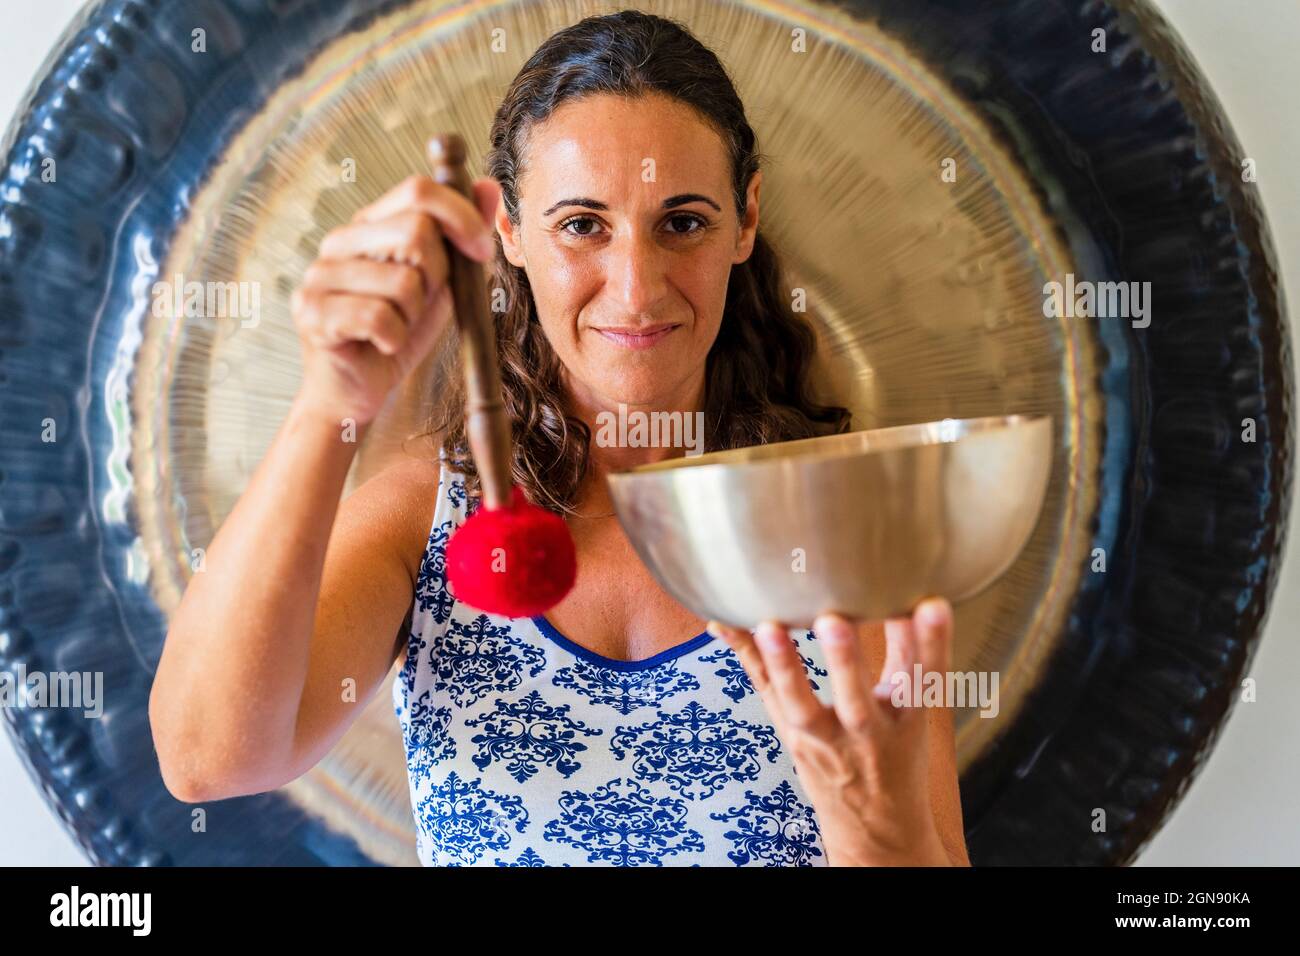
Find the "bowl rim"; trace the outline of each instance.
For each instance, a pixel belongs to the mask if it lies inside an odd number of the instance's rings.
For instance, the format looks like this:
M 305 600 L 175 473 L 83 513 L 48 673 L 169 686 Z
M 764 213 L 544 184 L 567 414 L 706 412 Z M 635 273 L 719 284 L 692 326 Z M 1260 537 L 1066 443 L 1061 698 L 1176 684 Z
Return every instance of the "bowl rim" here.
M 606 475 L 609 482 L 677 470 L 740 465 L 759 467 L 797 460 L 801 462 L 859 457 L 950 443 L 1013 428 L 1029 428 L 1051 424 L 1051 413 L 1015 413 L 961 419 L 950 418 L 869 429 L 715 451 L 697 455 L 685 455 L 643 464 Z M 779 452 L 774 449 L 804 445 L 806 450 Z M 869 434 L 871 447 L 862 448 L 860 442 Z

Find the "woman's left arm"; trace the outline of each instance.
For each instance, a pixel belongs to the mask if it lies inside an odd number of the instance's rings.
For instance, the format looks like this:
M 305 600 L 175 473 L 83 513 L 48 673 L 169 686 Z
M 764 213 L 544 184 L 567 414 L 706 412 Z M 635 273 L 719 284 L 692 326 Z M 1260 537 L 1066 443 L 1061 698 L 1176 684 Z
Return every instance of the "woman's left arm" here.
M 832 681 L 833 705 L 823 704 L 813 691 L 802 660 L 785 627 L 766 621 L 752 632 L 710 622 L 709 629 L 735 651 L 790 753 L 800 782 L 817 815 L 821 838 L 831 865 L 969 866 L 962 825 L 952 707 L 910 705 L 911 696 L 897 693 L 891 675 L 913 676 L 916 662 L 925 674 L 936 671 L 945 676 L 951 667 L 953 621 L 951 608 L 943 598 L 921 602 L 911 617 L 885 621 L 886 650 L 883 668 L 875 669 L 873 649 L 857 624 L 838 615 L 822 615 L 812 627 L 824 650 Z

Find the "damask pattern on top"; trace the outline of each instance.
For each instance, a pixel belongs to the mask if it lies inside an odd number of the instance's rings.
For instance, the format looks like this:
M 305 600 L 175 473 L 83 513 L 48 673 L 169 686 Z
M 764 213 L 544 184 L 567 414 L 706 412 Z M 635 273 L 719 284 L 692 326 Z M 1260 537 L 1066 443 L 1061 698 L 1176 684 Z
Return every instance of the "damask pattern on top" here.
M 416 605 L 402 668 L 393 689 L 393 706 L 403 732 L 419 859 L 432 866 L 826 866 L 817 820 L 767 712 L 732 650 L 707 635 L 697 636 L 645 661 L 615 661 L 593 653 L 540 618 L 510 619 L 478 611 L 455 600 L 447 587 L 444 552 L 449 537 L 469 513 L 463 480 L 443 462 L 435 511 L 416 586 Z M 827 673 L 812 631 L 794 631 L 793 638 L 816 691 Z

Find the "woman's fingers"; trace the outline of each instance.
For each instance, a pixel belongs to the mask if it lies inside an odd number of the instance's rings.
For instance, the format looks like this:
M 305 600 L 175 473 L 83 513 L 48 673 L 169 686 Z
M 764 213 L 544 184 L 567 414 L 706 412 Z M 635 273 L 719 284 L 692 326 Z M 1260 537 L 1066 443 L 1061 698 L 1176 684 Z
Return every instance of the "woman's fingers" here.
M 911 618 L 901 617 L 885 619 L 886 656 L 879 679 L 873 691 L 874 696 L 885 705 L 886 711 L 891 717 L 897 718 L 901 716 L 901 711 L 912 702 L 913 666 L 917 658 Z
M 832 682 L 833 706 L 842 725 L 851 732 L 871 734 L 881 720 L 880 705 L 870 692 L 873 684 L 863 639 L 857 623 L 838 614 L 826 613 L 814 620 L 813 629 L 825 653 Z
M 898 722 L 908 725 L 919 725 L 923 731 L 927 721 L 921 720 L 920 713 L 928 704 L 932 704 L 936 686 L 941 698 L 946 693 L 951 662 L 951 649 L 953 622 L 951 605 L 943 598 L 929 598 L 918 604 L 910 618 L 894 618 L 886 621 L 887 656 L 876 694 L 889 705 L 888 709 Z M 946 706 L 946 700 L 941 699 L 938 706 Z
M 924 702 L 925 674 L 937 673 L 942 688 L 951 665 L 952 611 L 946 599 L 934 598 L 920 603 L 912 616 L 885 620 L 886 656 L 878 682 L 873 681 L 866 646 L 856 621 L 835 613 L 822 614 L 812 626 L 824 650 L 831 675 L 835 714 L 844 729 L 869 735 L 886 727 L 885 718 L 909 725 L 916 723 Z M 753 634 L 710 620 L 708 631 L 728 643 L 741 661 L 757 690 L 777 708 L 786 722 L 807 729 L 824 717 L 828 709 L 814 694 L 802 660 L 786 628 L 773 621 L 762 622 Z M 923 676 L 920 686 L 915 680 L 917 663 Z
M 922 601 L 913 615 L 913 626 L 917 636 L 917 652 L 922 668 L 928 675 L 935 670 L 945 677 L 952 668 L 953 654 L 953 607 L 941 597 L 933 597 Z
M 786 628 L 776 621 L 761 621 L 755 632 L 755 638 L 776 699 L 786 723 L 800 729 L 811 730 L 826 717 L 828 709 L 817 697 L 813 690 L 804 664 Z
M 953 626 L 951 606 L 943 598 L 930 598 L 917 605 L 910 619 L 900 619 L 897 631 L 901 636 L 907 676 L 902 685 L 906 695 L 902 707 L 890 707 L 897 717 L 896 724 L 899 732 L 892 738 L 901 749 L 900 758 L 909 752 L 928 754 L 931 716 L 927 711 L 935 707 L 946 707 L 950 702 L 946 699 L 950 666 L 950 649 Z M 912 768 L 919 771 L 923 761 Z M 937 689 L 939 700 L 933 700 Z
M 726 625 L 716 620 L 709 620 L 706 630 L 726 643 L 737 656 L 755 691 L 763 703 L 779 733 L 783 733 L 784 717 L 768 676 L 764 662 L 751 631 Z
M 491 227 L 482 212 L 486 202 L 476 185 L 473 201 L 450 186 L 438 183 L 427 176 L 412 176 L 369 205 L 357 211 L 353 218 L 353 223 L 375 223 L 407 215 L 416 215 L 429 220 L 436 230 L 446 235 L 466 256 L 485 262 L 496 253 Z
M 761 696 L 766 694 L 770 684 L 761 654 L 755 644 L 753 634 L 746 630 L 729 626 L 715 620 L 710 620 L 705 629 L 712 635 L 724 641 L 736 655 L 754 687 Z
M 302 287 L 305 291 L 323 293 L 342 293 L 384 298 L 396 307 L 409 328 L 417 324 L 431 303 L 424 290 L 424 281 L 420 272 L 412 266 L 395 262 L 382 262 L 355 258 L 343 260 L 316 259 L 308 268 L 303 278 Z
M 941 708 L 952 705 L 948 697 L 950 684 L 948 677 L 952 669 L 953 631 L 953 606 L 941 598 L 928 598 L 919 604 L 911 616 L 911 628 L 915 636 L 915 651 L 926 683 L 935 682 L 939 688 L 939 702 L 930 700 L 931 695 L 926 695 L 927 704 Z M 929 722 L 922 722 L 925 727 Z
M 449 273 L 447 254 L 436 225 L 429 216 L 415 212 L 407 212 L 376 221 L 356 221 L 337 228 L 326 234 L 319 247 L 318 258 L 334 260 L 357 258 L 399 262 L 418 269 L 425 282 L 426 295 L 431 296 L 433 292 L 446 283 Z
M 345 294 L 333 294 L 299 289 L 295 291 L 295 313 L 298 318 L 300 331 L 315 346 L 328 349 L 351 342 L 370 342 L 382 353 L 390 356 L 396 354 L 408 343 L 408 328 L 395 307 L 386 299 Z
M 410 329 L 405 347 L 393 356 L 403 378 L 426 357 L 444 329 L 450 325 L 453 311 L 452 296 L 447 286 L 443 286 L 435 295 L 434 299 L 424 317 Z

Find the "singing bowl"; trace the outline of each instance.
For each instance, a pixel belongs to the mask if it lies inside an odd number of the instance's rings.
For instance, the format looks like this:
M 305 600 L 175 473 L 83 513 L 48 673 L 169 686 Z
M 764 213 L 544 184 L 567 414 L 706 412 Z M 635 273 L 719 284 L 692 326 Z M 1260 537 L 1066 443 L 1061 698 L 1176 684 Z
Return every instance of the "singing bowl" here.
M 793 627 L 810 628 L 817 615 L 828 610 L 872 621 L 907 613 L 926 595 L 943 595 L 956 604 L 984 590 L 1011 565 L 1028 540 L 1043 506 L 1052 456 L 1052 424 L 1047 416 L 1005 416 L 911 424 L 667 459 L 611 475 L 607 479 L 618 518 L 643 563 L 680 603 L 700 616 L 749 629 L 769 618 Z
M 767 162 L 760 227 L 778 251 L 818 338 L 814 391 L 851 409 L 855 432 L 915 422 L 1021 414 L 1051 416 L 1051 466 L 1040 517 L 1018 557 L 995 583 L 958 606 L 954 668 L 1000 673 L 998 717 L 958 708 L 954 723 L 968 846 L 975 863 L 1115 864 L 1131 861 L 1185 791 L 1213 743 L 1253 655 L 1274 584 L 1290 497 L 1293 434 L 1290 342 L 1271 238 L 1256 187 L 1241 177 L 1242 146 L 1195 63 L 1160 15 L 1144 0 L 844 0 L 666 0 L 654 12 L 681 20 L 721 57 L 743 100 Z M 301 357 L 288 302 L 325 233 L 424 164 L 430 134 L 460 131 L 480 175 L 492 115 L 525 58 L 556 29 L 623 4 L 544 0 L 103 0 L 86 5 L 46 60 L 0 145 L 0 667 L 102 672 L 106 700 L 99 720 L 58 709 L 3 708 L 6 726 L 50 804 L 95 864 L 417 864 L 402 740 L 384 686 L 319 765 L 279 790 L 208 805 L 206 830 L 163 787 L 148 725 L 147 698 L 169 620 L 196 565 L 276 433 L 301 380 Z M 455 337 L 407 382 L 361 444 L 345 492 L 386 466 L 407 442 L 449 373 Z M 1043 285 L 1067 276 L 1152 282 L 1151 323 L 1043 315 Z M 185 281 L 240 282 L 261 292 L 258 320 L 182 312 L 150 291 L 179 274 Z M 397 635 L 357 634 L 389 647 Z

